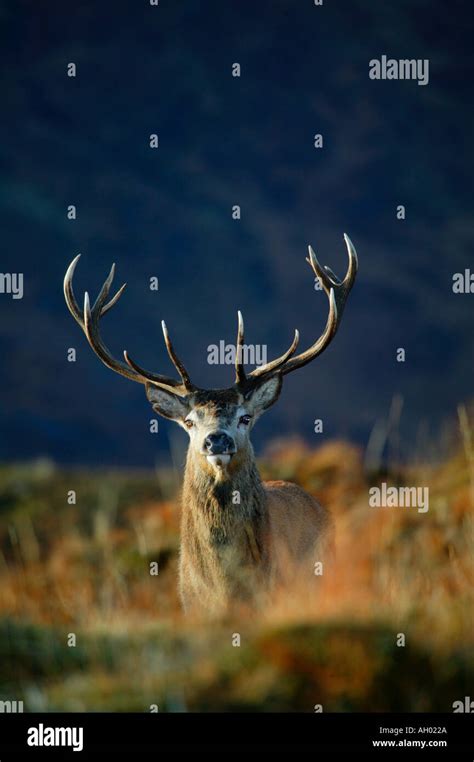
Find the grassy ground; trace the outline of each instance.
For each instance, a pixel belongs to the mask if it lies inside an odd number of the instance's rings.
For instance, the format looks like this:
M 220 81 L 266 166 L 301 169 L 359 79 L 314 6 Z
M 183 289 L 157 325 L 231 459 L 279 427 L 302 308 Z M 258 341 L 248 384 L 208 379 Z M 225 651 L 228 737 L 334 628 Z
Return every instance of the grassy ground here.
M 449 456 L 439 463 L 420 462 L 408 468 L 367 473 L 360 450 L 345 442 L 333 442 L 313 451 L 296 442 L 286 442 L 272 450 L 260 465 L 265 478 L 284 478 L 299 483 L 333 511 L 337 528 L 337 562 L 331 573 L 318 578 L 310 568 L 291 594 L 280 594 L 257 616 L 240 615 L 211 625 L 182 617 L 176 592 L 179 513 L 176 480 L 171 472 L 64 471 L 46 462 L 0 467 L 0 700 L 24 700 L 25 710 L 146 711 L 156 704 L 160 711 L 314 711 L 315 704 L 327 711 L 452 711 L 452 702 L 473 694 L 473 656 L 472 555 L 473 453 L 469 423 L 463 407 L 461 433 Z M 430 487 L 430 508 L 426 514 L 410 509 L 368 508 L 368 488 L 381 482 Z M 149 575 L 151 561 L 158 562 L 158 576 Z

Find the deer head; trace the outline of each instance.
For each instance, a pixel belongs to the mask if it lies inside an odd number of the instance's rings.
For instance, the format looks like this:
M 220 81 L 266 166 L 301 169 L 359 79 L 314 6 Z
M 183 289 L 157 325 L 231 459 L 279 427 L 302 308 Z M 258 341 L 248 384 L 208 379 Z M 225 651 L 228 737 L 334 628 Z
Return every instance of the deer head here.
M 241 361 L 244 342 L 244 326 L 242 316 L 239 311 L 235 367 L 235 381 L 232 387 L 226 389 L 206 390 L 196 387 L 191 381 L 187 371 L 175 352 L 163 320 L 162 329 L 168 354 L 178 373 L 180 380 L 145 370 L 130 358 L 126 350 L 123 354 L 125 362 L 115 359 L 102 340 L 99 329 L 100 318 L 116 304 L 124 289 L 124 284 L 109 301 L 109 294 L 114 275 L 114 264 L 92 308 L 88 293 L 84 297 L 84 309 L 80 309 L 74 295 L 72 282 L 79 255 L 71 262 L 64 279 L 64 290 L 66 302 L 71 313 L 84 332 L 91 347 L 106 366 L 127 378 L 145 385 L 147 396 L 155 412 L 178 423 L 189 433 L 191 447 L 195 456 L 205 469 L 212 469 L 222 474 L 234 470 L 249 447 L 249 433 L 261 414 L 278 399 L 285 375 L 309 363 L 330 344 L 339 326 L 346 300 L 355 280 L 358 265 L 356 252 L 348 236 L 344 235 L 349 258 L 349 267 L 343 280 L 339 280 L 329 267 L 320 265 L 312 248 L 308 246 L 309 256 L 307 260 L 329 299 L 329 314 L 324 332 L 307 350 L 295 355 L 300 336 L 296 329 L 292 343 L 284 354 L 247 374 Z

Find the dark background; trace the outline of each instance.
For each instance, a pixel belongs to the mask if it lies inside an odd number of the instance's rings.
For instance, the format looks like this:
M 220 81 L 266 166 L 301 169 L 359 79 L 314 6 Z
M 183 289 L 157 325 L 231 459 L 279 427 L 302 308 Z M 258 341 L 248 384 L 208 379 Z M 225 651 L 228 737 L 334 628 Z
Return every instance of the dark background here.
M 162 373 L 172 372 L 159 328 L 164 318 L 196 384 L 224 387 L 232 382 L 232 368 L 207 365 L 207 346 L 220 340 L 235 342 L 237 308 L 245 314 L 247 342 L 267 344 L 270 358 L 284 351 L 298 326 L 304 348 L 322 331 L 327 315 L 326 297 L 315 290 L 305 258 L 307 244 L 340 275 L 347 268 L 342 232 L 348 232 L 359 253 L 360 271 L 336 341 L 315 363 L 287 377 L 280 403 L 262 419 L 254 435 L 259 446 L 280 435 L 300 435 L 314 443 L 323 440 L 312 433 L 315 417 L 324 418 L 325 437 L 346 436 L 364 445 L 376 421 L 387 414 L 394 394 L 403 395 L 402 449 L 409 451 L 422 428 L 433 441 L 460 401 L 472 396 L 472 296 L 452 293 L 452 274 L 472 266 L 472 27 L 469 2 L 418 0 L 391 2 L 326 0 L 321 8 L 309 0 L 161 0 L 156 8 L 144 0 L 41 2 L 0 2 L 2 119 L 0 123 L 2 248 L 0 272 L 24 272 L 24 300 L 0 294 L 0 458 L 11 460 L 46 455 L 63 462 L 149 466 L 156 457 L 165 460 L 177 428 L 162 420 L 158 436 L 147 432 L 151 412 L 142 389 L 102 367 L 66 309 L 61 282 L 69 261 L 81 251 L 75 291 L 96 294 L 113 260 L 118 264 L 117 285 L 128 281 L 126 294 L 104 322 L 103 334 L 117 356 L 125 348 L 144 366 Z M 430 82 L 425 88 L 412 81 L 371 81 L 367 62 L 384 54 L 394 58 L 430 58 Z M 150 292 L 148 284 L 151 276 L 159 276 L 160 292 Z M 159 133 L 160 149 L 149 149 L 149 134 Z M 324 150 L 313 148 L 313 135 L 324 134 Z M 78 220 L 67 220 L 67 205 L 77 205 Z M 231 205 L 241 205 L 242 220 L 232 221 Z M 396 363 L 396 347 L 406 348 L 406 363 Z M 77 63 L 77 78 L 65 76 L 68 62 Z M 406 206 L 407 220 L 396 220 L 396 205 Z M 77 348 L 77 363 L 67 363 L 67 348 Z M 241 78 L 230 76 L 233 62 L 242 64 Z

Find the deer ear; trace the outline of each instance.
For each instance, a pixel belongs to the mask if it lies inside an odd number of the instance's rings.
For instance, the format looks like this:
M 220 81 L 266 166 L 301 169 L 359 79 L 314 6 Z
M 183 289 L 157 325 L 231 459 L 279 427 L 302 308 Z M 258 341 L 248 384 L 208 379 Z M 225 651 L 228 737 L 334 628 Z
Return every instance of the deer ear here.
M 253 413 L 258 415 L 268 408 L 277 401 L 282 387 L 282 379 L 281 375 L 276 375 L 262 382 L 248 394 L 248 406 L 252 411 Z
M 174 420 L 184 419 L 189 412 L 190 408 L 186 399 L 166 390 L 149 383 L 146 383 L 146 391 L 147 397 L 152 405 L 154 411 L 165 417 Z

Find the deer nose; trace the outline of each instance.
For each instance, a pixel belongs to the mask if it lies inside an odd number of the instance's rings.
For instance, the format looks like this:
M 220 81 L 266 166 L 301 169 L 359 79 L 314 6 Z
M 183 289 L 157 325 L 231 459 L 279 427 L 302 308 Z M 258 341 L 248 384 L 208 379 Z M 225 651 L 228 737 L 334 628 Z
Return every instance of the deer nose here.
M 227 454 L 232 454 L 235 450 L 234 440 L 224 432 L 214 432 L 216 433 L 209 434 L 204 441 L 204 449 L 205 453 L 210 455 Z

